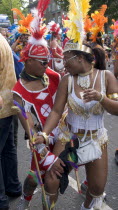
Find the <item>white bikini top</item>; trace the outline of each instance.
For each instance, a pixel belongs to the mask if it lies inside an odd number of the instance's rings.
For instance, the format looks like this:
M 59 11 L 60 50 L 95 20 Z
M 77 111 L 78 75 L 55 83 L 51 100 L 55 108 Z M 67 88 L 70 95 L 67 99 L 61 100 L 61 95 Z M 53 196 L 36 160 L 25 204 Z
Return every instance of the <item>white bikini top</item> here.
M 76 96 L 74 88 L 74 80 L 73 76 L 69 76 L 68 85 L 68 115 L 66 119 L 67 123 L 69 123 L 71 126 L 72 132 L 77 133 L 78 131 L 78 129 L 84 129 L 86 132 L 86 134 L 88 130 L 97 130 L 104 127 L 103 118 L 103 116 L 104 110 L 102 106 L 99 102 L 94 100 L 90 102 L 85 103 L 84 101 Z M 101 71 L 101 93 L 102 93 L 106 94 L 105 79 L 105 71 Z M 92 88 L 94 89 L 95 85 L 98 75 L 99 70 L 98 70 L 95 77 Z

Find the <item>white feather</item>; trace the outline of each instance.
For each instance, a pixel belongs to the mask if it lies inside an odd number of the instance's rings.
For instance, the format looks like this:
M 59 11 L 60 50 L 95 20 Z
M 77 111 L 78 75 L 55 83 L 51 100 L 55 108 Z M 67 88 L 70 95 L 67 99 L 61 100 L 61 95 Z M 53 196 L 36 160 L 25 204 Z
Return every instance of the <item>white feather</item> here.
M 41 45 L 45 47 L 47 47 L 47 41 L 43 38 L 42 38 L 38 40 L 31 36 L 28 41 L 28 43 L 30 43 L 34 45 Z

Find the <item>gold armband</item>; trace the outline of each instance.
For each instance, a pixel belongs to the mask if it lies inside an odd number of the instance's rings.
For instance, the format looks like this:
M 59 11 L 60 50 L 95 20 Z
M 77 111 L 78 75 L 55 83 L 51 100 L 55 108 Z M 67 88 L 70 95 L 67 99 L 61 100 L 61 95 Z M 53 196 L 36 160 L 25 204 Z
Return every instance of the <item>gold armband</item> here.
M 43 137 L 45 141 L 44 143 L 45 143 L 47 147 L 49 144 L 49 136 L 44 132 L 40 132 L 42 131 L 38 132 L 38 135 L 43 136 Z
M 118 93 L 111 93 L 113 94 L 109 94 L 106 96 L 110 99 L 113 99 L 118 100 Z

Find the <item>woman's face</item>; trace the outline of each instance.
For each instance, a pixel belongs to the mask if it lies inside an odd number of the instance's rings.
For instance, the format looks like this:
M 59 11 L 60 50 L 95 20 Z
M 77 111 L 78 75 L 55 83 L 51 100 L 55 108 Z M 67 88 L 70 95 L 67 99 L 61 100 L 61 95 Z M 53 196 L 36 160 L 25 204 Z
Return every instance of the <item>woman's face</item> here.
M 40 58 L 41 59 L 30 59 L 26 62 L 28 62 L 28 68 L 26 69 L 27 73 L 28 73 L 37 77 L 42 76 L 43 76 L 48 66 L 48 60 L 46 59 L 44 60 Z
M 61 34 L 58 34 L 57 37 L 58 40 L 61 40 Z
M 82 72 L 83 68 L 82 62 L 83 58 L 73 54 L 72 52 L 65 52 L 64 55 L 64 64 L 66 71 L 70 73 L 71 75 L 75 75 L 81 72 Z

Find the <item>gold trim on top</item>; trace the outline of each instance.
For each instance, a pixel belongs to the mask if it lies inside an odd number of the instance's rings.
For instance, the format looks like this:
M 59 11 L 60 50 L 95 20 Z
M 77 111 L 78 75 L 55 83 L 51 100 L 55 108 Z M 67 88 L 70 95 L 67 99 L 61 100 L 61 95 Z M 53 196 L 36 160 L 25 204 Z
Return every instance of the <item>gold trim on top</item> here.
M 81 51 L 92 54 L 92 49 L 91 48 L 86 46 L 87 45 L 81 45 L 77 43 L 66 43 L 65 47 L 64 48 L 64 52 L 75 50 L 77 51 Z

